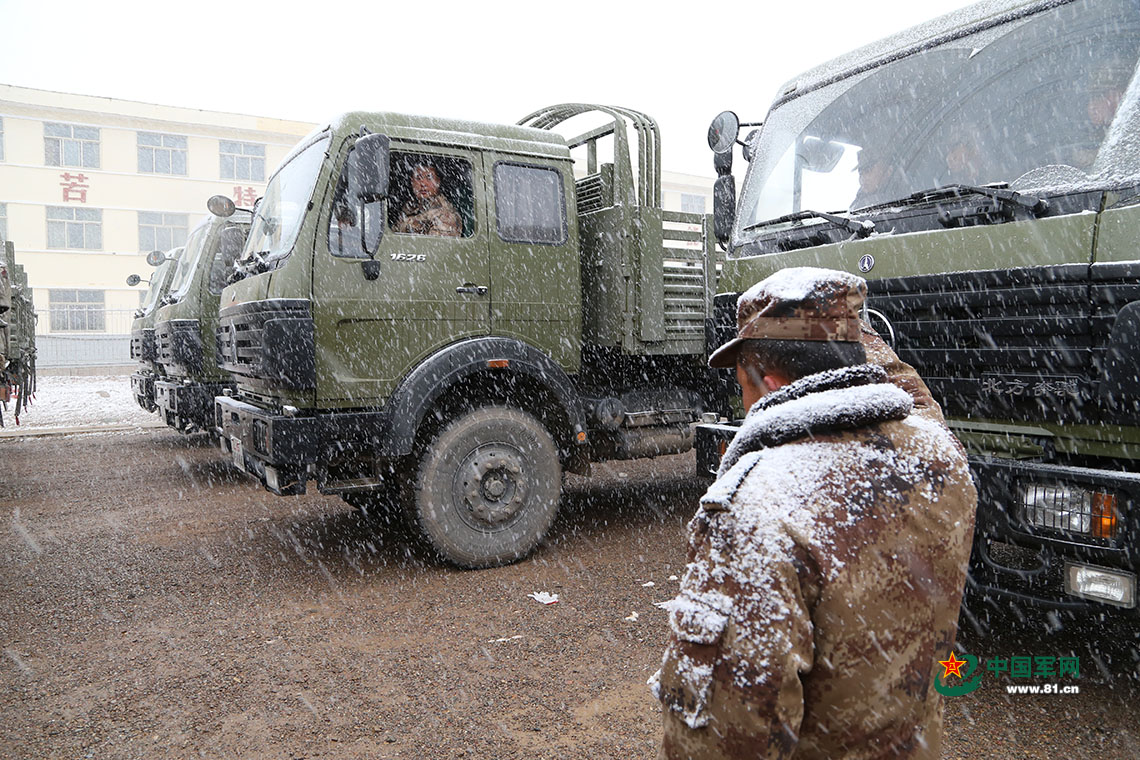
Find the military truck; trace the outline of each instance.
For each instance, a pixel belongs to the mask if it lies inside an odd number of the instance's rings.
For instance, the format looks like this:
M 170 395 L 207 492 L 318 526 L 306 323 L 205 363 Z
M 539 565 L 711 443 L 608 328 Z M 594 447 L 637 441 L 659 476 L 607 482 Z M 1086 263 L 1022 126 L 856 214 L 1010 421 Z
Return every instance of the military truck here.
M 156 411 L 154 384 L 156 375 L 163 370 L 156 365 L 157 353 L 154 331 L 154 320 L 160 301 L 169 288 L 176 263 L 184 248 L 178 247 L 166 252 L 153 251 L 147 255 L 146 262 L 155 268 L 148 282 L 148 290 L 143 304 L 135 311 L 131 330 L 130 357 L 138 362 L 138 367 L 130 378 L 132 393 L 141 408 L 149 412 Z M 137 273 L 127 277 L 127 284 L 133 288 L 143 280 Z
M 183 432 L 214 431 L 214 398 L 233 386 L 229 375 L 218 366 L 215 344 L 219 299 L 249 230 L 250 211 L 236 209 L 232 201 L 223 196 L 213 196 L 207 204 L 211 213 L 189 235 L 183 252 L 173 269 L 167 293 L 161 299 L 154 317 L 155 363 L 161 369 L 154 382 L 154 402 L 165 424 Z
M 706 407 L 705 326 L 715 280 L 710 220 L 704 215 L 664 212 L 661 207 L 660 140 L 654 120 L 628 108 L 577 105 L 549 106 L 510 126 L 383 113 L 350 113 L 313 132 L 296 147 L 269 181 L 237 268 L 243 277 L 222 292 L 217 351 L 238 389 L 215 404 L 218 431 L 235 464 L 278 494 L 304 493 L 307 481 L 364 508 L 395 502 L 439 556 L 461 567 L 480 567 L 513 561 L 533 550 L 551 525 L 559 506 L 562 471 L 587 472 L 591 460 L 650 456 L 692 449 L 691 424 Z
M 3 257 L 0 261 L 0 401 L 6 411 L 10 400 L 14 399 L 13 417 L 18 425 L 21 413 L 34 393 L 36 385 L 36 358 L 35 335 L 36 317 L 31 290 L 23 266 L 16 263 L 14 243 L 0 239 Z M 3 414 L 0 414 L 0 427 L 4 424 Z
M 1057 610 L 1136 613 L 1136 578 L 1140 563 L 1140 373 L 1140 253 L 1140 78 L 1135 73 L 1140 44 L 1140 6 L 1130 0 L 1018 0 L 975 5 L 836 59 L 791 80 L 780 89 L 761 126 L 741 140 L 739 118 L 726 111 L 709 128 L 719 176 L 714 194 L 714 228 L 729 249 L 715 308 L 714 345 L 734 334 L 735 297 L 750 285 L 784 266 L 822 266 L 859 273 L 869 279 L 869 318 L 900 355 L 924 377 L 969 453 L 980 496 L 969 591 L 993 603 L 1034 604 Z M 697 429 L 699 467 L 713 467 L 731 424 L 710 424 Z M 737 205 L 731 164 L 734 141 L 750 163 Z M 740 413 L 722 403 L 725 420 Z

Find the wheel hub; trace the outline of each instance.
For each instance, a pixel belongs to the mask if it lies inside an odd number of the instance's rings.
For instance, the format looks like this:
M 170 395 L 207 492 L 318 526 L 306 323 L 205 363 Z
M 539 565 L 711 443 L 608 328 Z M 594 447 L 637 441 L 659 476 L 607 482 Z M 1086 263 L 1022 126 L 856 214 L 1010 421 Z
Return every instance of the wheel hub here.
M 480 523 L 493 527 L 509 522 L 517 515 L 525 502 L 526 486 L 520 453 L 506 446 L 494 445 L 472 452 L 462 472 L 462 500 L 472 518 Z

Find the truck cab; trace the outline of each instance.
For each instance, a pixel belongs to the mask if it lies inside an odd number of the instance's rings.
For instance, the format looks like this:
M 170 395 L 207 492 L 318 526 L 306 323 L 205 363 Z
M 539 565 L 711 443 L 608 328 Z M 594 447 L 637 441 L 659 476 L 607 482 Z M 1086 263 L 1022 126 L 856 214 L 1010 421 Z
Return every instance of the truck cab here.
M 183 251 L 172 271 L 168 289 L 154 315 L 155 362 L 161 369 L 161 376 L 154 381 L 154 403 L 165 424 L 182 432 L 214 431 L 214 398 L 233 386 L 230 376 L 219 367 L 216 352 L 216 333 L 220 295 L 233 270 L 233 265 L 244 244 L 249 229 L 250 211 L 235 208 L 233 202 L 223 196 L 215 196 L 209 201 L 210 215 L 191 231 Z
M 536 547 L 558 508 L 561 470 L 587 471 L 590 460 L 679 452 L 691 448 L 691 428 L 705 403 L 704 337 L 716 268 L 704 215 L 666 213 L 660 207 L 660 141 L 653 119 L 629 109 L 599 106 L 556 106 L 533 113 L 516 126 L 381 113 L 348 113 L 302 141 L 270 179 L 237 267 L 243 277 L 222 293 L 218 338 L 222 366 L 234 375 L 237 390 L 216 400 L 216 426 L 235 464 L 278 494 L 303 493 L 308 480 L 356 505 L 371 506 L 383 497 L 408 513 L 428 544 L 444 559 L 469 568 L 514 561 Z M 602 123 L 569 138 L 554 130 L 585 114 Z M 598 145 L 612 153 L 612 162 L 598 162 Z M 576 175 L 572 149 L 585 154 Z
M 1135 136 L 1140 130 L 1140 6 L 1121 0 L 1018 1 L 975 5 L 835 59 L 782 86 L 761 127 L 741 140 L 750 163 L 737 206 L 733 207 L 730 152 L 738 121 L 727 111 L 710 130 L 710 144 L 720 142 L 718 232 L 728 246 L 713 342 L 718 344 L 735 330 L 735 295 L 782 267 L 811 265 L 851 271 L 869 279 L 868 318 L 901 357 L 923 376 L 970 455 L 980 499 L 969 590 L 989 602 L 1136 615 L 1137 572 L 1140 567 L 1140 385 L 1136 342 L 1140 328 L 1140 153 Z M 698 431 L 702 466 L 714 465 L 724 424 Z
M 166 252 L 154 251 L 147 255 L 147 263 L 155 268 L 148 282 L 148 290 L 142 305 L 135 313 L 131 328 L 130 357 L 138 362 L 138 367 L 130 378 L 132 393 L 140 407 L 146 411 L 153 412 L 157 408 L 154 402 L 154 380 L 162 369 L 156 365 L 157 353 L 154 330 L 154 323 L 157 310 L 170 285 L 176 262 L 184 249 L 179 247 Z M 143 281 L 138 275 L 131 275 L 126 282 L 133 287 Z

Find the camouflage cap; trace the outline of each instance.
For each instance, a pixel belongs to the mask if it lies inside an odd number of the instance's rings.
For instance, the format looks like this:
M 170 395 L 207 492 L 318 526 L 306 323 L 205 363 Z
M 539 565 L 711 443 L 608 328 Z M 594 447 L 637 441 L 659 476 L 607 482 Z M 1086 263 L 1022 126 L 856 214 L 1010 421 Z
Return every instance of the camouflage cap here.
M 743 341 L 753 339 L 852 342 L 860 342 L 860 311 L 866 298 L 867 286 L 863 278 L 841 271 L 809 267 L 786 268 L 757 283 L 739 297 L 737 304 L 737 337 L 717 349 L 709 358 L 709 366 L 718 368 L 733 367 Z

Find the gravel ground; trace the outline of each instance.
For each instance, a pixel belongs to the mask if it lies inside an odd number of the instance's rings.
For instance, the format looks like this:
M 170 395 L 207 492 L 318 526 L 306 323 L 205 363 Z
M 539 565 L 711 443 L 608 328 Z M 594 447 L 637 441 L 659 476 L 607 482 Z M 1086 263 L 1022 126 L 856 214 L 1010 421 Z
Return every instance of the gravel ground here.
M 233 471 L 205 438 L 186 439 L 164 429 L 126 433 L 18 438 L 0 441 L 0 715 L 1 758 L 647 758 L 654 757 L 661 713 L 643 684 L 658 664 L 668 624 L 655 603 L 672 597 L 683 565 L 683 528 L 703 487 L 689 479 L 691 456 L 603 465 L 592 479 L 568 478 L 562 514 L 547 542 L 529 561 L 477 573 L 452 570 L 422 558 L 378 519 L 363 517 L 333 497 L 274 497 Z M 992 680 L 971 695 L 947 699 L 945 758 L 1140 758 L 1140 735 L 1132 709 L 1138 695 L 1127 628 L 1094 625 L 1084 633 L 1071 626 L 1045 637 L 1038 622 L 989 618 L 986 633 L 963 632 L 962 647 L 979 655 L 1081 652 L 1081 695 L 1009 696 Z M 549 607 L 527 596 L 540 590 L 561 596 Z M 1088 638 L 1113 640 L 1110 646 L 1086 648 Z

